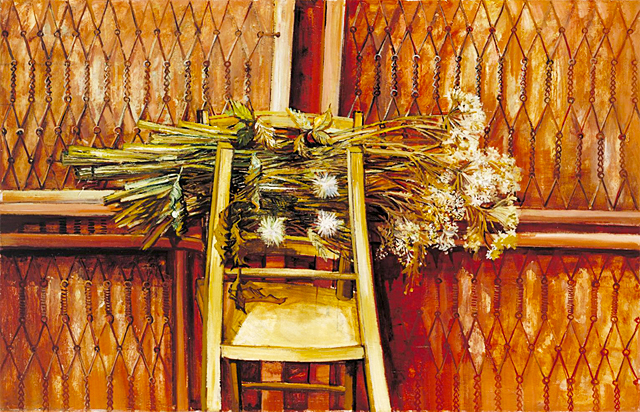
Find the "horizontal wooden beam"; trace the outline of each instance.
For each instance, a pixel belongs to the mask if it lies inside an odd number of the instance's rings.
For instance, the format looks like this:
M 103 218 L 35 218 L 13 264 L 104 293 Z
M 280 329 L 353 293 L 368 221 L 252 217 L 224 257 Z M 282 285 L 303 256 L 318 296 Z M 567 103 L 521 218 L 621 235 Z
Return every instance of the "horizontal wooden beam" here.
M 297 348 L 275 347 L 238 346 L 232 345 L 221 345 L 222 356 L 229 359 L 263 361 L 286 362 L 336 362 L 346 360 L 364 359 L 364 350 L 362 346 L 356 346 L 333 348 Z
M 10 191 L 4 191 L 0 192 L 0 203 L 61 203 L 84 204 L 103 204 L 104 197 L 115 192 L 112 190 L 29 190 L 21 191 L 14 190 Z
M 61 248 L 66 249 L 139 249 L 143 247 L 144 236 L 140 235 L 123 235 L 95 234 L 89 235 L 67 234 L 60 234 L 2 233 L 0 236 L 0 249 L 40 249 L 44 248 L 51 249 Z M 204 244 L 200 239 L 190 238 L 185 238 L 174 241 L 168 238 L 160 238 L 153 247 L 154 250 L 161 249 L 183 249 L 204 252 Z
M 524 233 L 518 233 L 518 238 L 517 247 L 521 248 L 525 247 L 534 248 L 561 248 L 584 249 L 632 250 L 640 251 L 640 235 L 628 234 L 594 233 L 540 233 L 526 232 Z
M 53 216 L 66 217 L 110 217 L 116 214 L 113 207 L 100 204 L 90 203 L 43 203 L 0 203 L 0 215 L 11 216 L 38 216 L 49 217 Z
M 309 278 L 322 279 L 345 280 L 355 280 L 357 276 L 353 273 L 342 273 L 334 271 L 330 271 L 307 269 L 277 268 L 241 268 L 241 276 L 247 276 L 271 278 Z M 238 274 L 238 269 L 233 269 L 231 270 L 225 270 L 225 275 L 232 275 L 234 276 Z
M 538 223 L 551 223 L 560 224 L 583 225 L 624 226 L 635 226 L 640 227 L 640 211 L 606 211 L 584 210 L 565 210 L 533 209 L 519 209 L 518 212 L 520 219 L 520 223 L 527 223 L 531 224 Z
M 287 382 L 243 382 L 242 387 L 247 389 L 266 390 L 293 391 L 313 391 L 332 392 L 345 393 L 345 386 L 336 386 L 320 384 L 293 383 Z

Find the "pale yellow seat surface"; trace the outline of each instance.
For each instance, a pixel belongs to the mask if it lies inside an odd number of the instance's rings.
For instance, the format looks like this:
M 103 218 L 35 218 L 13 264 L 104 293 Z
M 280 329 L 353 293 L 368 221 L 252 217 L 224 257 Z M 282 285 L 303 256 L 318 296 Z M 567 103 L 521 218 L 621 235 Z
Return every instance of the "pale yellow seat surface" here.
M 244 359 L 252 358 L 251 351 L 242 351 L 241 347 L 266 348 L 281 348 L 286 350 L 280 352 L 276 351 L 269 356 L 270 360 L 298 360 L 297 349 L 303 350 L 309 354 L 316 349 L 324 351 L 336 348 L 334 357 L 345 359 L 356 359 L 362 357 L 361 341 L 356 303 L 356 299 L 338 300 L 335 289 L 305 285 L 286 283 L 252 282 L 265 296 L 272 295 L 277 298 L 287 298 L 282 304 L 270 302 L 250 302 L 245 305 L 246 314 L 237 308 L 231 299 L 225 299 L 223 330 L 223 343 L 227 356 Z M 228 298 L 229 282 L 224 287 Z M 237 347 L 234 351 L 231 346 Z

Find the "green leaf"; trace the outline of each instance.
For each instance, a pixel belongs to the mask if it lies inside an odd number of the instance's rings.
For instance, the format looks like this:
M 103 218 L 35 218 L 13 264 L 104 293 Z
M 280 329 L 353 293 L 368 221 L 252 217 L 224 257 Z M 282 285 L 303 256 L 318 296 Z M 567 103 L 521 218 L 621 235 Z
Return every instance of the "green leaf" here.
M 180 183 L 180 176 L 178 174 L 169 193 L 169 202 L 170 214 L 172 218 L 172 227 L 177 235 L 181 235 L 185 232 L 184 221 L 187 215 L 185 200 L 184 201 L 183 192 Z
M 253 140 L 254 136 L 254 132 L 252 127 L 247 126 L 240 128 L 237 132 L 237 137 L 236 147 L 240 149 L 240 148 L 244 148 L 248 146 Z

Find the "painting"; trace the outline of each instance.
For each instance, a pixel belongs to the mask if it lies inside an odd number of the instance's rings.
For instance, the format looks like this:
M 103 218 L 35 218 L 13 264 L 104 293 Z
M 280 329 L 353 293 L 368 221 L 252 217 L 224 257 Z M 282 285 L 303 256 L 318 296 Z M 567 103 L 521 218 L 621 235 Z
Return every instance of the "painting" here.
M 640 246 L 638 111 L 639 0 L 165 0 L 7 0 L 0 2 L 0 147 L 0 409 L 36 410 L 427 410 L 639 410 Z

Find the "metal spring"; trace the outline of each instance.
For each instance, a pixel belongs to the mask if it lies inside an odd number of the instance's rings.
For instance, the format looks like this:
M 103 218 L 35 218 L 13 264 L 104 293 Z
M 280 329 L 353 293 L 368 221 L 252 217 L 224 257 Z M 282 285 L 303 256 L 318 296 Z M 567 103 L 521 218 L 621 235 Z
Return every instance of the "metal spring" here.
M 473 384 L 474 390 L 473 400 L 474 404 L 474 412 L 478 412 L 482 410 L 482 390 L 481 377 L 477 372 L 474 376 L 474 386 Z
M 494 368 L 494 400 L 495 410 L 498 411 L 502 411 L 501 400 L 502 400 L 501 395 L 501 390 L 502 386 L 501 382 L 502 378 L 497 368 Z
M 381 83 L 382 71 L 381 64 L 382 56 L 378 53 L 374 56 L 375 64 L 375 74 L 374 81 L 373 94 L 374 98 L 381 95 Z M 359 87 L 359 79 L 357 85 Z
M 412 98 L 417 99 L 419 96 L 419 61 L 420 57 L 418 54 L 414 54 L 412 61 L 412 89 L 411 94 Z
M 26 285 L 27 283 L 25 278 L 21 278 L 19 282 L 19 320 L 18 318 L 19 323 L 24 324 L 26 317 Z
M 478 316 L 478 282 L 477 275 L 474 275 L 471 280 L 472 285 L 471 288 L 471 309 L 472 315 L 474 318 Z
M 452 306 L 453 316 L 456 318 L 460 317 L 459 316 L 459 279 L 455 275 L 452 280 L 453 280 L 452 285 Z
M 47 289 L 48 281 L 45 275 L 41 279 L 39 289 L 40 287 L 39 301 L 41 320 L 42 323 L 46 323 L 48 319 L 47 318 Z
M 24 378 L 23 374 L 22 374 L 18 372 L 17 378 L 18 380 L 18 400 L 17 405 L 19 410 L 24 410 L 25 408 L 25 389 Z
M 169 102 L 171 99 L 169 92 L 171 84 L 171 70 L 170 72 L 171 63 L 168 61 L 164 61 L 163 66 L 163 95 L 162 99 L 165 104 Z
M 592 282 L 592 286 L 590 295 L 591 301 L 591 316 L 590 320 L 594 323 L 597 319 L 598 311 L 598 294 L 599 282 L 600 281 L 596 280 Z
M 461 72 L 461 66 L 462 56 L 458 55 L 455 60 L 454 84 L 454 88 L 459 88 L 460 86 Z
M 127 398 L 128 404 L 128 408 L 131 410 L 135 410 L 135 394 L 134 379 L 133 375 L 129 375 L 131 376 L 128 376 L 128 394 Z
M 582 160 L 581 162 L 582 157 L 583 145 L 584 133 L 580 132 L 577 136 L 578 137 L 578 141 L 576 149 L 575 175 L 575 176 L 577 180 L 581 180 L 582 170 Z
M 616 101 L 616 78 L 617 68 L 616 70 L 617 61 L 616 59 L 612 59 L 610 63 L 611 63 L 610 76 L 610 83 L 609 87 L 610 91 L 610 95 L 609 102 L 613 105 Z
M 526 90 L 527 82 L 527 74 L 528 60 L 526 57 L 521 60 L 521 70 L 519 82 L 520 86 L 520 94 L 519 98 L 522 103 L 526 102 L 527 98 Z
M 210 62 L 207 60 L 205 60 L 202 65 L 202 99 L 204 103 L 208 105 L 209 103 L 209 70 Z
M 619 412 L 621 409 L 621 405 L 620 396 L 621 396 L 620 392 L 620 388 L 617 380 L 613 380 L 614 390 L 614 408 L 616 412 Z
M 597 59 L 593 58 L 589 61 L 591 62 L 590 71 L 590 77 L 589 75 L 590 81 L 589 101 L 592 105 L 595 101 L 596 87 L 596 69 Z
M 62 400 L 63 410 L 69 410 L 69 399 L 70 401 L 69 394 L 69 376 L 68 374 L 63 372 L 61 377 L 62 379 Z
M 88 103 L 90 99 L 90 64 L 88 60 L 85 63 L 83 75 L 83 96 L 82 98 L 86 105 Z
M 545 104 L 549 103 L 551 98 L 553 75 L 553 63 L 554 63 L 552 59 L 547 59 L 546 63 L 544 87 L 544 98 L 543 100 Z
M 149 379 L 149 410 L 151 411 L 155 411 L 156 409 L 156 404 L 155 383 L 155 379 L 152 375 Z
M 543 392 L 543 398 L 544 410 L 548 412 L 549 410 L 550 412 L 550 402 L 549 385 L 550 379 L 544 375 L 543 380 L 544 387 Z
M 391 91 L 390 93 L 392 97 L 394 97 L 398 96 L 398 58 L 397 54 L 393 54 L 391 58 Z
M 494 291 L 493 302 L 494 316 L 499 318 L 501 306 L 501 280 L 500 276 L 498 272 L 497 272 L 496 276 L 494 280 Z
M 84 283 L 85 301 L 85 309 L 88 321 L 92 321 L 93 317 L 92 293 L 92 281 L 87 279 Z
M 620 284 L 616 282 L 613 285 L 612 299 L 611 308 L 611 320 L 613 323 L 617 322 L 618 317 L 617 316 L 618 312 L 619 296 L 619 290 Z
M 17 62 L 16 60 L 12 60 L 10 66 L 11 75 L 10 76 L 10 99 L 11 103 L 15 103 L 16 99 L 16 80 Z
M 626 169 L 626 134 L 620 134 L 619 137 L 620 144 L 619 145 L 619 169 L 620 167 L 619 173 L 620 177 L 624 180 L 628 177 L 628 173 Z
M 29 74 L 28 97 L 28 101 L 31 103 L 35 101 L 35 84 L 36 80 L 35 71 L 35 60 L 31 59 L 30 59 L 28 63 L 29 67 Z
M 497 100 L 500 101 L 503 99 L 504 93 L 504 56 L 501 56 L 498 62 L 498 71 L 497 69 L 498 77 L 498 91 Z M 456 60 L 459 58 L 457 56 Z
M 187 60 L 183 62 L 185 67 L 184 70 L 184 90 L 183 99 L 187 104 L 192 101 L 192 92 L 191 88 L 192 88 L 191 84 L 192 80 L 191 65 L 191 61 Z
M 529 158 L 530 162 L 529 173 L 529 177 L 531 178 L 535 177 L 535 166 L 536 160 L 535 162 L 536 144 L 536 131 L 534 127 L 532 126 L 530 130 L 530 145 Z
M 605 147 L 604 149 L 605 141 L 605 137 L 603 132 L 599 132 L 596 134 L 597 144 L 597 177 L 602 181 L 604 178 L 604 157 Z
M 128 104 L 130 102 L 131 88 L 130 69 L 131 63 L 128 59 L 126 62 L 125 60 L 125 66 L 123 72 L 123 98 L 124 102 Z
M 456 371 L 453 376 L 453 387 L 452 406 L 452 410 L 455 412 L 460 412 L 460 380 L 459 373 Z
M 432 95 L 434 100 L 437 103 L 440 98 L 439 88 L 440 86 L 441 59 L 439 55 L 434 56 L 434 65 L 433 84 L 432 82 L 433 89 L 433 93 Z
M 478 97 L 481 97 L 482 89 L 482 62 L 483 60 L 481 56 L 478 56 L 475 68 L 476 73 L 475 77 L 476 89 L 476 93 Z
M 523 315 L 524 309 L 523 302 L 524 304 L 524 281 L 521 272 L 516 280 L 517 295 L 516 314 L 516 319 L 521 319 Z
M 523 378 L 521 375 L 517 375 L 516 378 L 516 384 L 517 382 L 516 391 L 516 407 L 518 411 L 523 411 L 524 405 L 524 400 L 522 382 L 523 384 Z
M 574 392 L 573 385 L 574 381 L 572 378 L 568 378 L 567 381 L 567 409 L 568 411 L 572 411 L 574 410 L 574 406 L 573 393 Z
M 575 285 L 576 283 L 573 277 L 570 277 L 567 283 L 567 313 L 568 311 L 567 317 L 569 320 L 573 320 L 575 308 Z
M 45 65 L 45 81 L 44 79 L 45 87 L 45 95 L 46 93 L 45 101 L 49 104 L 52 100 L 52 91 L 51 68 L 51 64 L 52 64 L 51 60 L 46 60 Z
M 151 85 L 150 68 L 151 64 L 148 59 L 144 61 L 144 77 L 143 88 L 144 94 L 143 101 L 145 105 L 149 104 L 151 100 Z
M 599 412 L 600 410 L 600 391 L 597 379 L 592 380 L 592 397 L 593 411 L 595 412 Z
M 84 407 L 86 410 L 90 410 L 90 393 L 89 376 L 85 376 L 83 380 L 84 384 Z
M 108 280 L 104 282 L 104 293 L 105 311 L 107 315 L 107 321 L 110 323 L 114 322 L 113 321 L 112 307 L 111 296 L 111 281 Z
M 105 408 L 109 411 L 113 411 L 113 376 L 111 372 L 107 377 L 107 388 L 106 392 L 107 398 L 107 408 Z
M 510 127 L 508 133 L 508 151 L 509 155 L 513 157 L 514 155 L 514 139 L 515 129 L 514 127 Z
M 224 64 L 225 69 L 224 70 L 225 88 L 225 92 L 224 94 L 225 100 L 230 100 L 232 96 L 231 87 L 231 62 L 229 61 L 225 61 Z
M 573 58 L 568 61 L 567 84 L 567 101 L 570 105 L 574 103 L 575 100 L 574 95 L 574 67 L 576 62 Z
M 251 82 L 251 75 L 252 69 L 251 62 L 247 60 L 244 64 L 245 77 L 244 80 L 244 96 L 246 101 L 248 102 L 250 101 L 251 87 L 252 83 Z
M 45 371 L 45 375 L 43 376 L 42 383 L 42 406 L 43 410 L 48 410 L 49 408 L 49 375 Z
M 68 289 L 69 281 L 66 279 L 62 279 L 60 283 L 60 313 L 64 322 L 68 316 Z
M 109 103 L 111 100 L 111 81 L 110 68 L 109 59 L 107 58 L 106 57 L 105 62 L 103 77 L 104 97 L 103 99 L 105 104 Z
M 553 174 L 555 179 L 558 180 L 560 179 L 561 168 L 562 150 L 562 143 L 563 133 L 560 131 L 558 131 L 555 136 L 554 157 L 554 169 Z
M 443 411 L 444 409 L 444 393 L 442 377 L 440 372 L 437 372 L 435 378 L 435 383 L 436 405 L 436 410 L 439 411 Z

